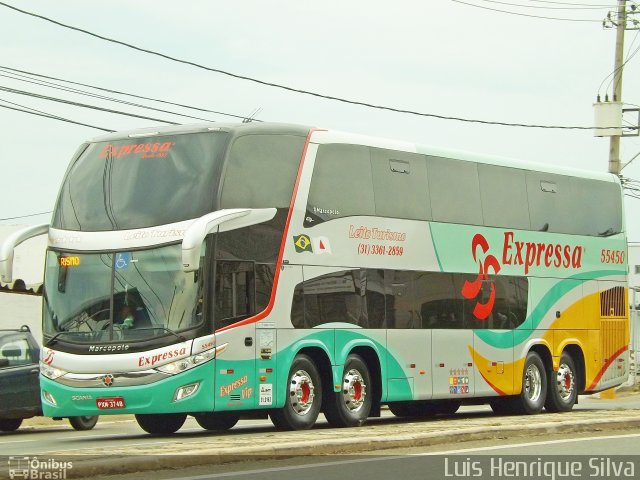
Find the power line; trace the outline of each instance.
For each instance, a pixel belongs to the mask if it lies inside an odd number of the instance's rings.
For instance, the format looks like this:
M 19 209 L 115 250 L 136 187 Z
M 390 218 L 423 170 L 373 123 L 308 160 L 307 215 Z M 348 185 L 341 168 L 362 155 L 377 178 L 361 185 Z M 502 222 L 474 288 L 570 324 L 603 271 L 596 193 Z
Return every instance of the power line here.
M 291 92 L 343 103 L 399 113 L 444 120 L 448 120 L 479 124 L 516 127 L 550 129 L 573 130 L 594 130 L 592 126 L 562 126 L 515 123 L 463 118 L 415 111 L 411 110 L 374 104 L 365 102 L 350 100 L 345 98 L 322 94 L 271 82 L 210 67 L 194 62 L 177 58 L 166 54 L 140 47 L 118 40 L 94 33 L 84 29 L 65 24 L 47 17 L 20 9 L 1 1 L 0 5 L 23 14 L 37 18 L 99 39 L 172 61 L 228 76 L 234 78 Z
M 26 218 L 36 216 L 48 214 L 52 213 L 52 211 L 46 211 L 48 212 L 43 212 L 30 214 L 12 217 L 2 218 L 0 218 L 0 221 L 2 221 L 18 219 Z
M 3 108 L 30 114 L 46 118 L 53 119 L 69 123 L 88 127 L 100 130 L 107 132 L 115 132 L 115 130 L 109 129 L 72 120 L 62 117 L 49 114 L 41 113 L 37 113 L 37 111 L 28 111 L 34 109 L 28 109 L 28 107 L 17 108 L 5 105 L 0 105 L 0 108 Z M 0 100 L 7 103 L 12 103 L 5 100 Z
M 92 85 L 59 78 L 22 70 L 0 65 L 0 71 L 7 70 L 15 74 L 14 72 L 40 78 L 48 79 L 89 88 L 109 93 L 128 96 L 134 98 L 136 98 L 189 109 L 207 113 L 211 113 L 245 120 L 246 116 L 237 115 L 189 105 L 177 103 L 155 98 L 143 96 L 125 92 Z M 260 121 L 262 120 L 253 119 L 253 121 Z M 44 82 L 54 84 L 52 82 Z
M 10 73 L 9 75 L 4 74 L 0 74 L 0 77 L 8 78 L 9 79 L 32 84 L 76 94 L 83 95 L 98 99 L 135 107 L 140 108 L 147 109 L 160 112 L 202 121 L 212 122 L 212 120 L 188 115 L 148 106 L 115 98 L 97 94 L 90 92 L 55 84 L 51 82 L 47 82 L 31 79 L 29 77 L 19 78 Z
M 58 98 L 15 89 L 8 87 L 0 86 L 0 91 L 4 91 L 11 93 L 28 96 L 32 97 L 66 104 L 83 108 L 85 108 L 132 117 L 148 120 L 156 121 L 173 125 L 177 125 L 179 123 L 166 120 L 120 111 L 72 101 Z
M 565 6 L 557 7 L 534 5 L 527 5 L 519 3 L 514 3 L 506 2 L 495 0 L 479 0 L 488 3 L 498 4 L 510 6 L 514 6 L 524 8 L 540 9 L 555 10 L 586 10 L 603 9 L 607 9 L 614 8 L 616 5 L 599 5 L 601 6 L 594 5 L 585 5 Z
M 500 9 L 487 7 L 471 3 L 466 2 L 459 0 L 450 0 L 453 2 L 462 4 L 473 7 L 492 11 L 502 13 L 520 16 L 542 19 L 560 21 L 585 22 L 590 22 L 601 23 L 601 20 L 581 19 L 564 18 L 556 17 L 551 17 L 538 15 L 534 15 L 516 12 L 509 11 Z

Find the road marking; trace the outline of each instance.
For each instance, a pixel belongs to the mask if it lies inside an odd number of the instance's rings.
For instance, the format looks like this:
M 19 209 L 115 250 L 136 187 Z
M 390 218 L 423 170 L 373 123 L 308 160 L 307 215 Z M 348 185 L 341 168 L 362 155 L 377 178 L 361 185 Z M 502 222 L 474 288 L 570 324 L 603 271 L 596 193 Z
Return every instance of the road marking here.
M 484 451 L 542 445 L 600 440 L 624 438 L 631 438 L 640 437 L 640 434 L 625 434 L 621 435 L 598 436 L 590 437 L 523 443 L 504 446 L 481 447 L 414 454 L 394 456 L 375 457 L 316 463 L 309 463 L 302 465 L 274 467 L 241 471 L 216 473 L 189 477 L 176 477 L 169 480 L 204 480 L 209 479 L 260 474 L 315 468 L 319 468 L 343 465 L 352 465 L 356 463 L 362 463 L 395 460 L 406 460 L 407 456 L 428 456 L 448 454 L 465 453 L 477 451 Z
M 409 454 L 413 456 L 421 456 L 436 455 L 449 454 L 468 453 L 478 451 L 488 451 L 532 446 L 567 443 L 591 441 L 595 440 L 640 437 L 640 434 L 625 434 L 621 435 L 599 436 L 566 439 L 552 440 L 514 444 L 486 447 L 477 447 L 464 449 L 446 450 L 435 452 L 429 452 L 414 454 Z

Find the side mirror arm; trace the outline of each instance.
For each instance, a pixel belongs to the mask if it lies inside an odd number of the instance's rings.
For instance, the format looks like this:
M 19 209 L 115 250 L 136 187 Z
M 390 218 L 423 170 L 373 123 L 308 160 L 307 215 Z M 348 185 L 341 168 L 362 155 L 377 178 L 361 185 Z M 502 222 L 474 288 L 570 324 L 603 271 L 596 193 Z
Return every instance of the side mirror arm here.
M 10 283 L 13 278 L 13 266 L 14 252 L 16 247 L 25 241 L 36 236 L 48 233 L 49 229 L 49 224 L 42 224 L 40 225 L 27 227 L 11 234 L 2 244 L 0 247 L 0 280 L 6 283 Z
M 186 230 L 182 244 L 182 260 L 184 272 L 190 272 L 199 270 L 202 244 L 207 235 L 214 231 L 225 232 L 265 222 L 274 218 L 277 212 L 277 208 L 266 208 L 262 209 L 225 209 L 207 214 L 199 218 Z

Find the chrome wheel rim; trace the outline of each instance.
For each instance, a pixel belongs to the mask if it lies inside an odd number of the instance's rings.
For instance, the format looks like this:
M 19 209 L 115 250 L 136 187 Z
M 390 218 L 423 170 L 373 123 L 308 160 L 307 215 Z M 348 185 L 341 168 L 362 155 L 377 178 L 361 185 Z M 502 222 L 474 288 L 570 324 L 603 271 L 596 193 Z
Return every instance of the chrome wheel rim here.
M 360 372 L 356 369 L 351 369 L 344 375 L 342 393 L 344 402 L 347 408 L 351 412 L 356 412 L 361 409 L 365 401 L 367 392 L 366 391 L 366 384 Z
M 525 393 L 528 399 L 533 403 L 537 402 L 540 398 L 542 389 L 542 378 L 540 370 L 533 364 L 528 366 L 525 373 Z
M 575 386 L 575 379 L 574 374 L 567 364 L 561 364 L 558 370 L 556 377 L 556 384 L 558 393 L 560 398 L 564 401 L 568 401 L 571 397 L 573 393 Z
M 298 370 L 291 377 L 289 389 L 289 402 L 294 411 L 299 415 L 306 415 L 312 408 L 315 395 L 313 382 L 308 372 L 302 370 Z

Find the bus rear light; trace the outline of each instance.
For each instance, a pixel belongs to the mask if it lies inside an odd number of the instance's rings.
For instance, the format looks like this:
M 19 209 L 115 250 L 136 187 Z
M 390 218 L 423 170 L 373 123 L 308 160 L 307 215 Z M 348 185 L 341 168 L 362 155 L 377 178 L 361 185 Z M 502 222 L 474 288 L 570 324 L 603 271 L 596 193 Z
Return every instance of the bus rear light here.
M 194 384 L 189 384 L 181 387 L 176 390 L 173 402 L 178 401 L 188 397 L 192 395 L 197 391 L 199 387 L 199 383 L 192 383 Z

